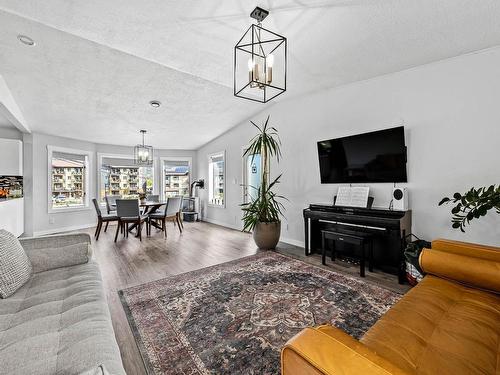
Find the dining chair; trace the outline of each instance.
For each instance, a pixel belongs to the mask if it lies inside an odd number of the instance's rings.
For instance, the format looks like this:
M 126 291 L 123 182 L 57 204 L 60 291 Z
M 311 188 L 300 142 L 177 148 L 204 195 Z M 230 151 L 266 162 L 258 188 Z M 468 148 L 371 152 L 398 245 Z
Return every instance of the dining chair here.
M 100 232 L 102 228 L 102 223 L 106 223 L 104 230 L 105 233 L 108 227 L 109 223 L 109 222 L 116 221 L 118 221 L 118 217 L 114 214 L 102 214 L 102 213 L 98 202 L 96 198 L 92 199 L 96 212 L 98 220 L 97 226 L 94 237 L 96 238 L 96 242 L 99 238 Z
M 181 197 L 180 207 L 179 210 L 177 214 L 177 221 L 179 225 L 179 229 L 181 230 L 181 233 L 183 228 L 184 230 L 183 221 L 183 204 L 184 200 L 182 196 Z
M 107 212 L 108 214 L 112 213 L 116 213 L 116 200 L 122 198 L 118 195 L 109 195 L 111 196 L 106 195 L 105 198 Z
M 116 202 L 118 222 L 118 226 L 115 235 L 115 242 L 117 241 L 118 233 L 121 227 L 124 233 L 124 237 L 128 237 L 129 228 L 129 224 L 132 224 L 137 227 L 137 236 L 142 242 L 142 225 L 148 217 L 140 213 L 139 204 L 138 200 L 134 199 L 117 199 Z
M 151 233 L 151 221 L 153 220 L 156 222 L 161 223 L 161 229 L 164 233 L 164 237 L 167 238 L 166 223 L 168 221 L 173 221 L 175 226 L 176 222 L 181 234 L 182 232 L 182 228 L 179 222 L 179 214 L 181 207 L 182 201 L 182 197 L 169 197 L 164 211 L 156 212 L 152 213 L 148 215 L 148 232 Z

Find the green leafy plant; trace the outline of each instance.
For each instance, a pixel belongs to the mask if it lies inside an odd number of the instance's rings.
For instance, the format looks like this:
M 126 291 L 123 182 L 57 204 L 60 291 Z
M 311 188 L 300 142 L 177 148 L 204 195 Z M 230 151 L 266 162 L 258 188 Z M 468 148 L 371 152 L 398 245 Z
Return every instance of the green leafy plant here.
M 264 222 L 268 223 L 280 221 L 280 216 L 283 216 L 284 207 L 280 200 L 281 199 L 287 199 L 271 190 L 279 181 L 281 175 L 268 185 L 265 190 L 262 186 L 256 189 L 257 193 L 255 198 L 251 200 L 251 202 L 242 204 L 243 218 L 243 230 L 245 231 L 254 229 L 259 222 Z
M 278 162 L 281 156 L 281 142 L 276 128 L 269 126 L 269 115 L 262 127 L 259 126 L 252 121 L 249 122 L 258 129 L 258 134 L 252 138 L 248 147 L 242 156 L 251 156 L 253 162 L 255 155 L 260 154 L 262 159 L 261 187 L 248 186 L 256 191 L 255 197 L 252 197 L 251 201 L 241 205 L 243 213 L 243 230 L 253 230 L 259 221 L 268 223 L 280 221 L 280 217 L 283 216 L 284 207 L 281 201 L 287 198 L 275 193 L 272 189 L 280 182 L 281 174 L 270 183 L 270 158 L 275 156 Z
M 491 209 L 495 209 L 498 214 L 500 214 L 500 186 L 492 185 L 488 187 L 481 187 L 477 189 L 473 187 L 470 190 L 463 194 L 455 193 L 452 198 L 445 197 L 439 202 L 439 206 L 450 203 L 456 205 L 451 209 L 452 217 L 452 227 L 465 232 L 465 228 L 473 219 L 477 219 L 487 214 Z

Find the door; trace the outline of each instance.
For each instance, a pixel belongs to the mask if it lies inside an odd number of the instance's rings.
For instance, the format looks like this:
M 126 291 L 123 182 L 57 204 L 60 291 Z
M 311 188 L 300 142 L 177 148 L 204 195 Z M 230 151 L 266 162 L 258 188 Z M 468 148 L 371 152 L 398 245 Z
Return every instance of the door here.
M 261 186 L 261 155 L 259 154 L 245 156 L 244 161 L 244 177 L 243 202 L 247 203 L 254 199 L 257 195 L 258 188 Z

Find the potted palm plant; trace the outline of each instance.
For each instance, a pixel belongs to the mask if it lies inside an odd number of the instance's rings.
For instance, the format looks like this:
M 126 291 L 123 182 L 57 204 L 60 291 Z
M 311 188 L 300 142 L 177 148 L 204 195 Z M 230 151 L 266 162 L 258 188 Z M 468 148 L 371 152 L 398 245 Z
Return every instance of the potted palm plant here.
M 251 156 L 253 162 L 255 155 L 260 154 L 262 162 L 261 177 L 261 185 L 257 187 L 255 185 L 246 187 L 256 192 L 250 196 L 250 201 L 241 205 L 243 213 L 243 231 L 253 231 L 253 237 L 256 244 L 259 248 L 266 249 L 274 249 L 279 241 L 281 230 L 281 221 L 280 219 L 283 215 L 284 207 L 280 200 L 287 199 L 282 196 L 275 193 L 273 190 L 279 182 L 281 175 L 270 181 L 270 159 L 275 156 L 278 162 L 281 156 L 281 142 L 276 128 L 269 126 L 269 116 L 261 128 L 252 121 L 250 123 L 258 129 L 258 134 L 252 138 L 249 145 L 246 149 L 242 157 Z

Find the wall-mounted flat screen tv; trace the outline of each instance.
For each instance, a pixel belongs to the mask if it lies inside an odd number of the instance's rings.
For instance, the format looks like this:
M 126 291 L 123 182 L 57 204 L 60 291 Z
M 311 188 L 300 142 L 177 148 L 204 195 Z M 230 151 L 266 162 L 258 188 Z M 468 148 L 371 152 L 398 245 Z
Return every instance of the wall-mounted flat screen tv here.
M 404 131 L 404 126 L 323 141 L 317 142 L 321 179 L 321 183 L 361 183 L 394 182 L 407 182 L 406 159 L 406 151 Z

